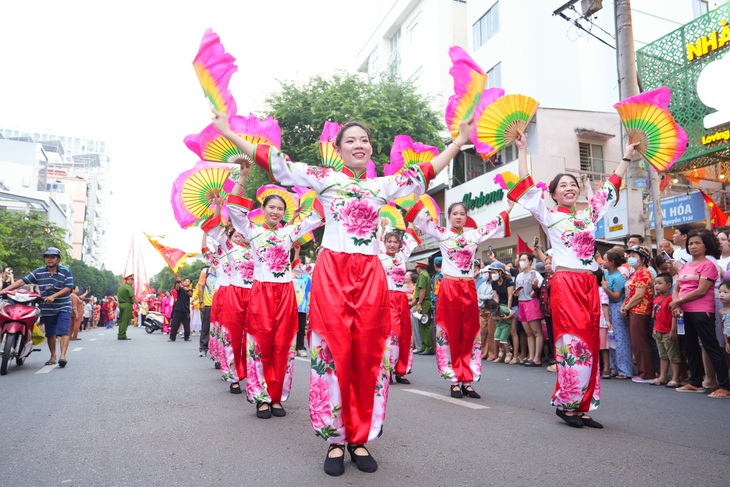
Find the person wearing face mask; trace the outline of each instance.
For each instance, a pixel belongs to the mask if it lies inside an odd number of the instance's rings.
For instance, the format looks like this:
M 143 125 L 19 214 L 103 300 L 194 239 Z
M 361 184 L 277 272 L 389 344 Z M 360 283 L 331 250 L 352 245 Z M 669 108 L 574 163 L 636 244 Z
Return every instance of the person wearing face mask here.
M 215 268 L 218 281 L 211 312 L 211 321 L 216 332 L 216 339 L 214 359 L 220 366 L 222 378 L 229 383 L 229 393 L 234 394 L 242 394 L 240 383 L 247 376 L 245 343 L 246 329 L 245 325 L 253 282 L 254 265 L 252 249 L 242 234 L 236 231 L 235 227 L 223 228 L 220 213 L 224 203 L 222 197 L 218 196 L 212 199 L 211 204 L 215 206 L 214 214 L 201 225 L 205 233 L 203 244 L 203 255 L 207 257 L 211 266 Z M 213 249 L 207 247 L 208 240 L 205 235 L 209 236 L 212 241 Z
M 265 221 L 260 227 L 249 220 L 248 215 L 254 202 L 240 195 L 251 167 L 247 160 L 239 158 L 240 172 L 238 180 L 227 200 L 232 226 L 250 242 L 254 263 L 254 281 L 249 296 L 249 305 L 246 317 L 245 343 L 246 357 L 246 389 L 248 401 L 255 404 L 257 418 L 283 417 L 287 414 L 281 403 L 287 400 L 291 387 L 294 358 L 296 354 L 296 335 L 298 327 L 298 314 L 289 253 L 299 238 L 321 226 L 324 218 L 324 211 L 320 202 L 315 200 L 311 211 L 299 224 L 280 227 L 286 211 L 286 201 L 280 194 L 286 191 L 282 188 L 276 188 L 263 200 L 262 207 Z M 216 202 L 216 208 L 222 207 L 222 202 Z
M 511 309 L 514 296 L 514 282 L 510 275 L 507 273 L 505 264 L 498 261 L 493 261 L 487 268 L 489 272 L 491 285 L 497 301 L 501 305 L 506 306 Z M 508 352 L 504 355 L 497 355 L 496 344 L 492 344 L 492 348 L 489 352 L 495 357 L 495 361 L 509 363 L 512 359 L 512 355 Z M 510 315 L 510 322 L 516 314 L 516 312 Z
M 636 383 L 647 383 L 653 381 L 656 375 L 650 342 L 649 320 L 651 315 L 654 289 L 653 280 L 647 266 L 651 258 L 649 251 L 645 247 L 635 246 L 628 249 L 628 263 L 634 271 L 629 278 L 626 285 L 626 297 L 620 311 L 623 316 L 628 318 L 629 330 L 631 341 L 631 345 L 639 374 L 631 379 Z
M 543 346 L 543 337 L 541 327 L 542 314 L 538 294 L 543 277 L 532 268 L 534 256 L 526 252 L 520 252 L 518 264 L 521 270 L 516 279 L 516 292 L 518 296 L 518 319 L 522 324 L 527 336 L 528 352 L 528 357 L 522 362 L 525 367 L 542 367 L 541 357 Z
M 517 139 L 519 182 L 508 192 L 508 198 L 521 204 L 535 217 L 549 240 L 552 251 L 554 275 L 552 279 L 550 296 L 555 342 L 557 369 L 556 387 L 551 402 L 556 408 L 556 414 L 571 427 L 579 428 L 585 426 L 602 429 L 602 425 L 585 414 L 598 407 L 600 401 L 599 330 L 600 306 L 596 279 L 592 272 L 599 268 L 594 258 L 596 224 L 618 200 L 621 180 L 635 152 L 635 144 L 626 144 L 624 158 L 614 173 L 594 194 L 587 208 L 577 211 L 576 203 L 580 193 L 580 186 L 576 177 L 570 174 L 557 174 L 549 184 L 549 196 L 557 203 L 555 208 L 548 208 L 541 190 L 536 187 L 528 171 L 527 158 L 527 136 L 520 132 Z
M 409 301 L 409 297 L 406 291 L 406 262 L 415 248 L 420 244 L 420 238 L 416 235 L 411 224 L 403 236 L 402 244 L 398 233 L 391 231 L 385 232 L 387 220 L 380 222 L 385 233 L 383 239 L 383 250 L 379 254 L 379 258 L 387 277 L 390 300 L 391 322 L 392 328 L 390 342 L 391 353 L 390 358 L 391 370 L 395 377 L 395 381 L 402 384 L 411 384 L 405 376 L 409 373 L 412 362 L 412 350 L 410 346 L 412 335 Z
M 451 203 L 446 214 L 452 227 L 448 230 L 438 226 L 432 219 L 423 203 L 419 201 L 408 212 L 406 220 L 412 222 L 421 231 L 435 238 L 440 248 L 443 260 L 443 280 L 441 284 L 435 321 L 436 329 L 436 354 L 438 373 L 451 382 L 451 396 L 457 398 L 465 396 L 473 398 L 481 397 L 472 386 L 472 382 L 480 379 L 482 366 L 481 355 L 479 311 L 475 283 L 471 275 L 472 265 L 478 244 L 490 238 L 499 238 L 510 235 L 508 214 L 513 205 L 509 205 L 508 210 L 477 229 L 463 229 L 467 219 L 467 207 L 461 202 Z

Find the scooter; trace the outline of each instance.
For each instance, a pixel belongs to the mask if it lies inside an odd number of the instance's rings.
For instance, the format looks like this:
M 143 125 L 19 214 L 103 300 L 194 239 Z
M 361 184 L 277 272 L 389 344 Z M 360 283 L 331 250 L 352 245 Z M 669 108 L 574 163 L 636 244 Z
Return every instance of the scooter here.
M 157 330 L 163 330 L 164 317 L 160 312 L 149 311 L 145 319 L 144 323 L 145 331 L 150 334 Z
M 0 362 L 0 375 L 6 375 L 8 370 L 8 363 L 14 358 L 17 366 L 21 366 L 29 355 L 34 351 L 41 351 L 33 346 L 32 336 L 34 325 L 39 321 L 40 315 L 39 304 L 43 298 L 38 294 L 20 290 L 3 293 L 10 301 L 0 311 L 0 351 L 2 351 L 2 358 Z

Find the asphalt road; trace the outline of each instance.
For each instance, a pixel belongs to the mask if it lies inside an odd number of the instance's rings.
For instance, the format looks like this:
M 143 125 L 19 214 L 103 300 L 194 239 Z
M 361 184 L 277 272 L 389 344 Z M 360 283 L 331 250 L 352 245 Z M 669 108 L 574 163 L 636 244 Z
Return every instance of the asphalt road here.
M 344 476 L 331 479 L 321 470 L 327 444 L 312 433 L 308 415 L 308 361 L 296 359 L 293 395 L 285 405 L 288 416 L 260 421 L 243 395 L 231 395 L 209 359 L 198 357 L 196 341 L 170 343 L 159 332 L 149 335 L 137 328 L 129 330 L 130 341 L 116 341 L 116 331 L 94 330 L 80 334 L 82 340 L 71 343 L 66 369 L 43 366 L 49 355 L 45 343 L 20 367 L 13 366 L 0 380 L 0 476 L 2 486 L 202 486 L 309 485 L 466 486 L 610 486 L 730 485 L 730 401 L 714 400 L 701 395 L 679 393 L 669 389 L 614 380 L 602 382 L 602 406 L 593 416 L 607 427 L 603 430 L 570 428 L 557 418 L 548 403 L 555 376 L 545 370 L 485 362 L 485 376 L 476 386 L 482 400 L 448 398 L 448 383 L 437 376 L 434 357 L 415 356 L 410 386 L 392 385 L 384 436 L 369 447 L 381 467 L 375 474 L 361 473 L 348 460 Z

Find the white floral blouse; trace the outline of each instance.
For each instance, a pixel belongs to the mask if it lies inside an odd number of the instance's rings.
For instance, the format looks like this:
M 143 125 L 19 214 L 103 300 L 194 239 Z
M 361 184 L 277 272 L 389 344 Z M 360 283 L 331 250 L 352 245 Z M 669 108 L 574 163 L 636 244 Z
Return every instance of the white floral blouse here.
M 442 275 L 458 278 L 470 277 L 472 265 L 478 244 L 490 238 L 502 238 L 510 235 L 509 216 L 507 212 L 501 212 L 497 217 L 478 228 L 464 231 L 458 231 L 452 228 L 448 229 L 436 225 L 423 204 L 419 201 L 410 209 L 405 218 L 408 222 L 413 222 L 415 227 L 421 231 L 434 237 L 438 244 L 442 254 Z
M 389 291 L 393 291 L 406 292 L 405 284 L 406 272 L 406 262 L 415 248 L 420 244 L 420 239 L 412 229 L 408 229 L 403 237 L 401 249 L 392 256 L 384 251 L 384 245 L 381 246 L 382 250 L 378 255 L 386 274 Z
M 219 275 L 224 275 L 231 285 L 247 288 L 251 288 L 254 280 L 254 266 L 253 255 L 251 247 L 246 245 L 238 245 L 234 243 L 228 238 L 224 229 L 221 225 L 221 216 L 216 217 L 211 217 L 202 224 L 202 229 L 213 239 L 218 243 L 219 257 L 222 261 L 221 267 L 222 271 Z
M 265 223 L 259 226 L 251 222 L 247 217 L 248 213 L 253 206 L 253 201 L 238 195 L 230 194 L 227 201 L 231 221 L 235 228 L 249 240 L 253 252 L 254 270 L 254 280 L 264 282 L 275 282 L 286 283 L 292 280 L 289 252 L 293 243 L 306 233 L 314 230 L 322 225 L 324 212 L 319 202 L 315 201 L 313 209 L 298 225 L 289 225 L 279 228 L 269 228 Z
M 225 273 L 223 269 L 223 263 L 229 261 L 224 256 L 222 247 L 220 245 L 216 245 L 215 251 L 211 249 L 207 246 L 202 248 L 202 253 L 203 257 L 208 264 L 210 266 L 214 268 L 217 276 L 215 288 L 216 289 L 230 285 L 230 278 Z
M 310 166 L 306 164 L 287 161 L 286 156 L 274 148 L 264 144 L 257 144 L 254 150 L 256 163 L 267 171 L 272 180 L 287 186 L 297 186 L 308 187 L 315 190 L 324 208 L 326 223 L 322 244 L 325 248 L 338 252 L 378 255 L 377 237 L 378 211 L 390 201 L 413 194 L 420 195 L 424 193 L 430 180 L 435 176 L 435 170 L 429 162 L 412 166 L 397 175 L 367 179 L 365 173 L 356 176 L 347 166 L 340 172 L 327 167 Z
M 561 267 L 579 270 L 597 270 L 598 265 L 594 258 L 595 251 L 594 247 L 596 224 L 605 214 L 609 208 L 618 202 L 621 178 L 614 173 L 592 197 L 588 207 L 577 212 L 560 205 L 553 209 L 548 208 L 543 198 L 543 191 L 535 186 L 530 174 L 522 179 L 508 192 L 508 199 L 519 203 L 532 213 L 547 235 L 553 250 L 553 268 Z

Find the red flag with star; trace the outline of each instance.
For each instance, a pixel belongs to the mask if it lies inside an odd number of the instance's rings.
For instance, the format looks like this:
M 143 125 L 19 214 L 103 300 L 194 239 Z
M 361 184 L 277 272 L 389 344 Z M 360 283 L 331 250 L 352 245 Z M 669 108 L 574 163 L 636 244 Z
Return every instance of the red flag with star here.
M 711 197 L 707 195 L 704 191 L 700 190 L 703 197 L 710 210 L 710 222 L 711 228 L 715 228 L 721 226 L 725 226 L 728 220 L 728 215 L 723 212 L 714 201 Z

